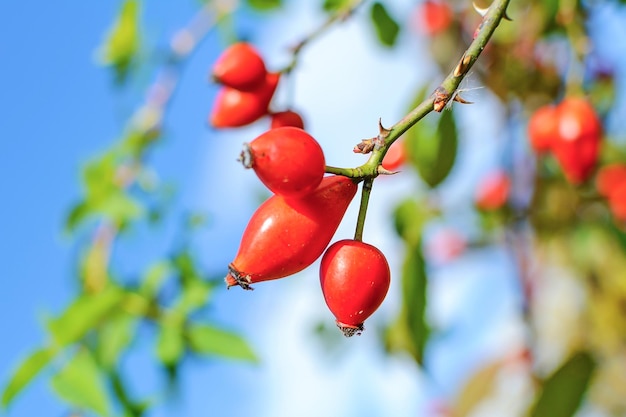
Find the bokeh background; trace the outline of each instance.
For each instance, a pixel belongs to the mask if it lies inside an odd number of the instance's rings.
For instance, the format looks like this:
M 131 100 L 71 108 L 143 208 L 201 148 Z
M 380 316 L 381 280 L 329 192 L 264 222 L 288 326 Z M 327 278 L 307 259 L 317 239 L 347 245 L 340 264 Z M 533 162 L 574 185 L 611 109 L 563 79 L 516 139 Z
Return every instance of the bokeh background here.
M 474 416 L 522 415 L 534 398 L 527 363 L 517 357 L 524 349 L 528 329 L 523 316 L 524 302 L 515 255 L 506 244 L 480 242 L 453 260 L 429 259 L 427 321 L 436 330 L 428 341 L 421 365 L 405 352 L 389 355 L 382 341 L 385 327 L 399 312 L 402 294 L 400 280 L 405 248 L 394 228 L 393 211 L 408 196 L 429 191 L 409 165 L 398 174 L 375 181 L 364 239 L 386 253 L 392 270 L 392 287 L 381 309 L 368 321 L 363 335 L 345 340 L 335 328 L 319 289 L 318 263 L 293 277 L 257 285 L 253 292 L 215 287 L 200 314 L 245 338 L 259 359 L 254 363 L 215 356 L 181 358 L 174 377 L 161 367 L 155 348 L 158 325 L 137 326 L 133 343 L 118 365 L 132 397 L 150 400 L 149 416 L 382 416 L 451 415 L 450 406 L 472 374 L 493 363 L 508 364 L 473 382 L 494 388 L 475 397 L 488 400 L 470 410 Z M 174 37 L 204 5 L 193 1 L 170 3 L 142 2 L 140 8 L 141 46 L 137 52 L 138 64 L 121 85 L 110 66 L 103 65 L 99 50 L 122 2 L 21 2 L 3 3 L 0 43 L 2 93 L 0 97 L 0 197 L 0 314 L 0 375 L 3 385 L 32 350 L 51 341 L 45 322 L 64 311 L 81 289 L 81 261 L 98 228 L 94 222 L 68 233 L 65 225 L 68 214 L 85 193 L 80 171 L 123 137 L 129 119 L 145 100 Z M 290 62 L 289 48 L 328 18 L 318 1 L 285 2 L 279 9 L 266 13 L 244 4 L 219 28 L 211 29 L 178 68 L 179 82 L 162 120 L 159 140 L 144 156 L 146 181 L 158 184 L 154 205 L 168 207 L 156 223 L 141 222 L 117 235 L 109 257 L 113 275 L 131 283 L 153 259 L 188 250 L 209 279 L 220 279 L 235 254 L 248 218 L 269 192 L 236 161 L 242 145 L 268 128 L 267 119 L 240 129 L 217 131 L 206 122 L 218 87 L 209 80 L 209 70 L 220 52 L 236 37 L 257 45 L 269 68 L 280 69 Z M 308 131 L 321 143 L 330 166 L 354 167 L 366 161 L 351 148 L 362 139 L 376 135 L 378 118 L 388 127 L 405 115 L 421 86 L 435 85 L 445 76 L 433 56 L 431 39 L 415 27 L 417 1 L 400 0 L 384 4 L 402 27 L 392 49 L 380 44 L 366 3 L 348 20 L 334 25 L 304 49 L 292 76 L 279 87 L 273 106 L 297 108 L 304 116 Z M 457 128 L 462 134 L 455 166 L 433 195 L 450 213 L 433 221 L 425 230 L 425 244 L 441 230 L 462 230 L 465 240 L 483 236 L 474 210 L 453 208 L 471 204 L 475 188 L 485 174 L 498 167 L 516 167 L 519 196 L 523 201 L 528 178 L 535 169 L 525 141 L 525 121 L 507 119 L 501 98 L 482 83 L 483 74 L 472 72 L 462 83 L 463 97 L 476 104 L 455 107 Z M 626 13 L 618 1 L 583 2 L 595 54 L 610 70 L 617 96 L 605 118 L 607 129 L 614 137 L 624 136 L 624 48 Z M 62 400 L 50 386 L 50 380 L 72 353 L 57 356 L 1 413 L 8 416 L 92 414 Z M 564 279 L 543 292 L 548 300 L 577 298 L 581 289 Z M 357 213 L 358 198 L 351 206 L 334 239 L 352 237 Z M 625 408 L 586 406 L 579 411 L 586 416 L 617 416 Z M 567 326 L 568 302 L 559 310 L 546 309 L 544 314 Z M 453 45 L 436 47 L 452 62 L 459 58 Z M 568 349 L 553 348 L 553 370 Z M 110 415 L 123 415 L 118 404 L 110 408 Z M 472 10 L 463 2 L 455 2 L 456 10 Z M 203 219 L 190 229 L 190 219 Z

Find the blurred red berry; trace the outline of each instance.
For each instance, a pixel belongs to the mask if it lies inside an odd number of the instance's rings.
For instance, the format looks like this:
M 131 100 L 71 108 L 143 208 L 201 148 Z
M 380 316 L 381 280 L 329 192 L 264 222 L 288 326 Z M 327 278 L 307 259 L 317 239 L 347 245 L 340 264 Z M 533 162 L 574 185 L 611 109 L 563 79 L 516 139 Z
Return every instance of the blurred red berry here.
M 544 105 L 536 110 L 531 116 L 528 123 L 528 135 L 531 147 L 538 154 L 544 153 L 550 150 L 553 142 L 558 134 L 558 116 L 557 107 L 554 105 Z
M 598 157 L 602 133 L 601 123 L 595 111 L 588 101 L 582 98 L 566 98 L 557 107 L 558 121 L 558 134 L 552 145 L 552 150 L 562 169 L 568 181 L 574 184 L 580 184 L 589 178 L 595 167 Z
M 246 91 L 254 89 L 264 82 L 266 74 L 266 69 L 265 64 L 262 58 L 253 46 L 244 42 L 240 42 L 232 45 L 224 51 L 216 61 L 212 70 L 212 76 L 215 81 L 229 87 L 239 90 Z
M 510 180 L 507 174 L 502 171 L 493 171 L 480 182 L 475 195 L 475 203 L 478 209 L 487 211 L 499 209 L 505 204 L 508 198 L 510 190 Z
M 406 159 L 406 150 L 404 145 L 404 141 L 398 140 L 392 144 L 385 155 L 382 162 L 382 167 L 390 171 L 395 171 L 399 168 L 405 163 Z
M 268 108 L 279 81 L 280 73 L 268 73 L 263 83 L 252 90 L 248 91 L 243 91 L 229 87 L 223 87 L 218 93 L 215 99 L 214 105 L 210 115 L 210 123 L 213 127 L 220 128 L 241 127 L 252 123 L 259 119 L 268 113 Z
M 271 114 L 271 129 L 290 126 L 299 128 L 304 130 L 304 122 L 301 116 L 297 112 L 290 110 L 279 112 Z
M 456 230 L 450 229 L 445 229 L 435 233 L 427 242 L 426 250 L 426 254 L 430 260 L 441 264 L 449 262 L 457 258 L 465 251 L 467 244 L 465 238 L 459 234 Z
M 605 197 L 609 197 L 618 187 L 626 183 L 626 164 L 618 163 L 604 166 L 599 169 L 596 178 L 596 187 L 599 194 Z
M 443 32 L 449 27 L 453 20 L 453 10 L 448 2 L 441 0 L 426 0 L 417 6 L 415 13 L 415 26 L 418 31 L 427 35 L 432 36 Z

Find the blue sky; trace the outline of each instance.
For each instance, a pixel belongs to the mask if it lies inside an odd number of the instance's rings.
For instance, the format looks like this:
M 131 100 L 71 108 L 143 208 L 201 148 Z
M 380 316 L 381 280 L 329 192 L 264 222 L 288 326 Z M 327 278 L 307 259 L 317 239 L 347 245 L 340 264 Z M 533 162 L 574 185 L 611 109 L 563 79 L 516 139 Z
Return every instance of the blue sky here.
M 75 246 L 62 231 L 64 215 L 81 193 L 78 174 L 83 163 L 115 140 L 154 74 L 150 70 L 140 73 L 130 94 L 114 90 L 109 72 L 95 64 L 94 53 L 117 10 L 118 2 L 23 2 L 4 3 L 0 39 L 2 93 L 0 97 L 0 266 L 0 334 L 0 377 L 3 382 L 18 360 L 45 340 L 41 317 L 61 310 L 74 295 Z M 285 281 L 267 283 L 250 294 L 237 289 L 217 294 L 216 317 L 226 325 L 244 331 L 263 359 L 258 367 L 226 362 L 199 362 L 186 365 L 179 402 L 157 409 L 151 416 L 185 415 L 336 416 L 417 415 L 429 396 L 452 392 L 460 365 L 469 367 L 486 354 L 485 341 L 476 331 L 478 321 L 495 320 L 493 310 L 503 311 L 502 321 L 515 316 L 514 283 L 506 272 L 507 257 L 496 253 L 498 261 L 481 268 L 434 271 L 434 289 L 442 282 L 453 283 L 454 290 L 446 290 L 432 306 L 443 321 L 463 319 L 431 363 L 437 384 L 428 383 L 407 358 L 384 358 L 373 332 L 339 343 L 340 356 L 330 357 L 311 335 L 310 327 L 318 320 L 332 321 L 319 292 L 315 267 Z M 326 151 L 329 165 L 357 166 L 363 158 L 350 152 L 354 143 L 375 133 L 379 116 L 387 125 L 399 120 L 411 98 L 411 87 L 434 75 L 432 66 L 417 58 L 426 54 L 421 44 L 402 42 L 398 53 L 377 48 L 365 19 L 357 19 L 335 28 L 304 51 L 295 79 L 294 106 L 303 110 L 311 131 Z M 216 88 L 207 82 L 208 69 L 222 46 L 214 34 L 201 44 L 184 68 L 183 79 L 166 120 L 168 133 L 151 158 L 162 179 L 178 183 L 176 207 L 210 212 L 212 226 L 197 238 L 198 250 L 206 253 L 206 265 L 217 272 L 233 258 L 243 228 L 262 191 L 255 177 L 235 163 L 242 142 L 250 140 L 265 128 L 262 124 L 224 133 L 210 131 L 205 122 Z M 313 11 L 313 2 L 303 2 L 304 9 L 293 15 L 278 15 L 262 25 L 249 18 L 238 29 L 254 39 L 272 67 L 279 68 L 286 62 L 285 48 L 317 25 L 321 16 Z M 397 273 L 400 247 L 392 234 L 388 214 L 400 195 L 417 187 L 411 175 L 401 175 L 376 182 L 364 238 L 389 253 L 389 262 Z M 149 48 L 162 44 L 191 17 L 198 4 L 191 1 L 164 4 L 149 2 L 143 19 Z M 62 415 L 66 409 L 39 378 L 11 407 L 7 416 Z M 126 237 L 117 258 L 128 269 L 149 246 L 165 246 L 175 231 L 170 224 L 157 232 L 163 241 L 140 231 Z M 467 197 L 467 191 L 496 151 L 462 159 L 447 192 L 453 198 Z M 157 385 L 158 377 L 146 356 L 132 355 L 127 360 L 128 370 L 138 376 L 135 388 L 139 393 Z M 477 299 L 485 287 L 500 289 L 505 296 L 468 317 L 462 308 L 468 300 Z M 352 235 L 357 208 L 353 204 L 336 236 L 343 238 Z M 382 318 L 394 315 L 398 289 L 394 285 L 379 314 Z M 468 94 L 482 103 L 474 107 L 478 112 L 494 100 L 478 90 Z M 468 334 L 475 336 L 464 352 L 453 351 L 459 340 L 468 340 Z M 287 93 L 283 87 L 276 97 L 278 105 L 287 103 Z M 397 98 L 380 100 L 388 91 L 397 91 Z M 486 126 L 481 134 L 493 134 L 498 126 Z M 244 398 L 232 394 L 244 386 Z M 398 11 L 405 7 L 408 2 L 397 2 Z M 474 117 L 469 109 L 461 119 Z M 484 264 L 481 259 L 467 262 Z

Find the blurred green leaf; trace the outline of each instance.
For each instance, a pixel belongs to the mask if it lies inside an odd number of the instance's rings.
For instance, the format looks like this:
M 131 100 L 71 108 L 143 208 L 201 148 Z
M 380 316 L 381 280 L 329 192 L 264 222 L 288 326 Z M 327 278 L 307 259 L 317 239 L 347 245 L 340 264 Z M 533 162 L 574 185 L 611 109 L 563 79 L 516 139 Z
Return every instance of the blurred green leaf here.
M 131 342 L 133 338 L 137 323 L 137 318 L 126 314 L 119 314 L 103 325 L 99 333 L 99 337 L 97 347 L 97 352 L 100 363 L 107 369 L 112 369 L 116 365 L 121 354 L 124 350 Z
M 422 120 L 406 133 L 406 145 L 409 161 L 416 167 L 421 178 L 432 188 L 438 186 L 448 175 L 454 165 L 456 158 L 458 143 L 456 124 L 453 113 L 450 109 L 449 111 L 443 111 L 435 127 L 431 114 Z
M 114 286 L 110 286 L 97 294 L 81 294 L 58 318 L 48 321 L 48 328 L 53 337 L 54 343 L 61 347 L 75 342 L 84 337 L 86 333 L 94 328 L 102 322 L 106 317 L 117 309 L 124 297 L 124 292 L 120 289 Z
M 164 365 L 169 366 L 176 364 L 184 353 L 183 324 L 182 320 L 164 320 L 161 324 L 156 349 L 157 356 Z
M 28 385 L 37 374 L 53 359 L 57 352 L 55 349 L 49 347 L 45 348 L 39 349 L 30 354 L 26 359 L 22 361 L 12 375 L 5 387 L 2 393 L 2 403 L 3 407 L 7 407 L 15 397 L 24 387 Z
M 592 375 L 596 367 L 596 363 L 588 352 L 582 351 L 574 354 L 558 369 L 544 381 L 542 390 L 541 390 L 530 414 L 533 417 L 572 417 L 578 409 L 589 384 Z
M 51 386 L 61 398 L 77 407 L 91 410 L 102 416 L 109 416 L 109 411 L 108 400 L 104 385 L 101 379 L 100 371 L 94 359 L 88 350 L 83 348 L 79 350 L 51 380 Z
M 400 26 L 388 12 L 384 5 L 379 2 L 374 2 L 370 10 L 370 16 L 378 38 L 383 45 L 387 47 L 393 47 L 399 34 Z
M 282 0 L 246 0 L 246 3 L 252 8 L 261 11 L 270 11 L 282 7 Z
M 89 215 L 91 212 L 90 207 L 87 203 L 83 201 L 76 204 L 71 208 L 69 213 L 65 221 L 65 229 L 67 232 L 71 232 L 75 230 L 78 225 L 82 223 Z
M 194 260 L 191 254 L 186 250 L 180 252 L 172 258 L 173 266 L 175 267 L 179 274 L 180 279 L 183 284 L 193 281 L 201 280 L 201 277 L 198 271 Z
M 112 66 L 115 71 L 117 82 L 123 82 L 126 78 L 131 65 L 139 49 L 140 45 L 139 12 L 140 4 L 138 0 L 126 0 L 123 4 L 121 9 L 117 17 L 109 31 L 103 43 L 99 48 L 98 53 L 99 58 L 102 64 Z
M 407 253 L 405 257 L 402 273 L 402 303 L 400 313 L 396 320 L 387 330 L 385 334 L 385 346 L 389 352 L 404 351 L 410 354 L 419 365 L 423 363 L 425 346 L 430 335 L 430 330 L 426 321 L 427 289 L 427 278 L 424 258 L 419 244 L 415 245 L 407 244 Z
M 477 405 L 491 394 L 494 388 L 494 383 L 502 365 L 502 361 L 496 361 L 481 368 L 468 379 L 459 393 L 454 405 L 454 411 L 452 415 L 455 417 L 462 417 L 469 416 Z
M 138 291 L 142 295 L 148 297 L 154 297 L 159 291 L 166 279 L 172 272 L 172 264 L 167 260 L 160 260 L 148 268 L 145 274 Z
M 352 2 L 349 0 L 324 0 L 322 6 L 323 10 L 327 12 L 335 12 L 339 10 L 341 10 L 347 7 Z
M 423 226 L 434 216 L 434 212 L 429 207 L 427 203 L 413 198 L 407 198 L 397 205 L 393 213 L 394 225 L 397 233 L 403 240 L 412 245 L 417 245 L 421 241 Z
M 196 324 L 191 326 L 188 330 L 188 335 L 191 349 L 196 352 L 205 355 L 218 356 L 238 360 L 243 360 L 253 362 L 258 362 L 258 358 L 248 344 L 242 337 L 235 333 L 209 325 Z
M 205 305 L 208 299 L 211 289 L 209 285 L 199 280 L 195 280 L 186 284 L 182 292 L 181 296 L 176 305 L 176 309 L 183 314 L 188 314 Z
M 403 309 L 406 315 L 407 326 L 414 346 L 412 350 L 415 358 L 418 363 L 422 363 L 424 351 L 430 332 L 425 318 L 427 299 L 427 278 L 424 258 L 420 246 L 409 246 L 402 270 L 402 295 Z

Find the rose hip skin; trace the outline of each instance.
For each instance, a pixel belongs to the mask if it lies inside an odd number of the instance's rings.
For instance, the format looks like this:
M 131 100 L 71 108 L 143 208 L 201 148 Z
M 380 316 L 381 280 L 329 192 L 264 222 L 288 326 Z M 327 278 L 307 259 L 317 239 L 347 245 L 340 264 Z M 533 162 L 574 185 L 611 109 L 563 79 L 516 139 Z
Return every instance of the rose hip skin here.
M 312 264 L 323 252 L 332 238 L 357 190 L 357 186 L 351 179 L 341 176 L 330 176 L 324 178 L 319 186 L 312 192 L 300 198 L 288 198 L 278 195 L 272 196 L 261 205 L 252 216 L 243 234 L 238 252 L 234 260 L 229 266 L 229 272 L 225 279 L 228 287 L 238 285 L 245 289 L 251 289 L 250 284 L 284 277 L 297 273 Z
M 264 61 L 253 46 L 244 42 L 240 42 L 232 45 L 224 51 L 216 61 L 212 70 L 212 77 L 215 81 L 224 85 L 238 90 L 247 91 L 254 89 L 263 83 L 266 75 L 266 69 Z
M 274 113 L 271 116 L 271 128 L 273 129 L 281 127 L 290 126 L 299 128 L 304 130 L 304 122 L 301 116 L 297 112 L 290 110 Z
M 380 250 L 369 244 L 354 240 L 342 240 L 335 243 L 328 248 L 322 258 L 320 269 L 320 282 L 326 304 L 335 317 L 337 325 L 347 338 L 363 331 L 363 322 L 374 313 L 382 303 L 388 291 L 390 283 L 390 270 L 386 259 Z
M 268 73 L 263 83 L 250 91 L 242 91 L 229 87 L 224 87 L 218 92 L 210 117 L 210 123 L 213 127 L 220 128 L 241 127 L 252 123 L 259 119 L 268 113 L 268 108 L 279 81 L 280 73 Z
M 294 127 L 282 127 L 267 131 L 256 138 L 248 144 L 242 154 L 244 165 L 253 169 L 259 178 L 273 193 L 291 197 L 303 195 L 312 191 L 318 186 L 324 176 L 325 168 L 325 160 L 322 148 L 317 141 L 304 130 Z

